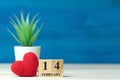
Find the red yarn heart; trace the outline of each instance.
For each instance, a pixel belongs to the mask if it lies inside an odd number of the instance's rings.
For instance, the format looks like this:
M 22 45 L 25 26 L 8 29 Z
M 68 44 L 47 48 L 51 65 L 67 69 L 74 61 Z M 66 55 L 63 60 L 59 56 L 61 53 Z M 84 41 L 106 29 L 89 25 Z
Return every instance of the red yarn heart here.
M 25 54 L 23 60 L 24 61 L 18 61 L 14 62 L 11 66 L 11 69 L 16 75 L 21 76 L 27 77 L 28 76 L 36 76 L 37 69 L 38 65 L 38 59 L 36 55 L 32 52 L 29 52 Z

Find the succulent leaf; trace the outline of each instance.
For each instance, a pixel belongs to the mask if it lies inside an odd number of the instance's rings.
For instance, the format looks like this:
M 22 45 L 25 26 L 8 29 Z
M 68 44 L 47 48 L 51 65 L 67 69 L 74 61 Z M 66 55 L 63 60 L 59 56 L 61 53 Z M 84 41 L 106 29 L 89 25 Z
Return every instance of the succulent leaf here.
M 26 21 L 23 14 L 24 13 L 20 13 L 20 20 L 14 13 L 14 16 L 16 21 L 14 21 L 10 16 L 10 22 L 14 28 L 16 32 L 16 35 L 8 29 L 7 28 L 8 31 L 19 44 L 23 46 L 32 46 L 37 38 L 43 26 L 43 22 L 40 27 L 41 28 L 35 29 L 38 27 L 36 27 L 38 22 L 39 22 L 40 19 L 35 20 L 35 18 L 39 15 L 37 14 L 33 17 L 31 21 L 30 22 L 30 17 L 29 19 L 30 15 L 28 12 L 26 19 Z

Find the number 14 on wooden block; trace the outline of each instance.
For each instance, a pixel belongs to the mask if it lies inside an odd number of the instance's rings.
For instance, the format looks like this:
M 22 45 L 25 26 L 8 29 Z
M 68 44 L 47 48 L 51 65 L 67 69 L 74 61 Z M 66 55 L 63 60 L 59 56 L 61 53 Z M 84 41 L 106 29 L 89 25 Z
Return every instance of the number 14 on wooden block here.
M 39 76 L 44 77 L 63 77 L 64 65 L 64 61 L 61 59 L 55 59 L 53 60 L 51 59 L 52 60 L 48 59 L 44 60 L 46 59 L 40 59 L 39 62 L 39 69 L 38 67 L 39 71 Z

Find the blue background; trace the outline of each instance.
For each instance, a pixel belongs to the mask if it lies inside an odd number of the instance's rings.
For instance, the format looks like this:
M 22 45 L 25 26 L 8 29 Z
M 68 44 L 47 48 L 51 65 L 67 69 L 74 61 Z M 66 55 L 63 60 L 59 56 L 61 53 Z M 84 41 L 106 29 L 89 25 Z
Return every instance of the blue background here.
M 13 28 L 9 21 L 9 17 L 13 17 L 14 12 L 18 17 L 20 13 L 22 10 L 26 16 L 29 11 L 30 13 L 32 18 L 36 13 L 40 12 L 40 14 L 38 18 L 41 18 L 45 25 L 44 26 L 37 40 L 34 45 L 41 45 L 42 49 L 40 58 L 48 59 L 61 58 L 65 60 L 65 63 L 120 63 L 120 0 L 1 0 L 0 3 L 0 63 L 10 63 L 14 61 L 14 54 L 13 47 L 14 45 L 18 45 L 16 42 L 8 32 L 6 28 L 13 30 Z

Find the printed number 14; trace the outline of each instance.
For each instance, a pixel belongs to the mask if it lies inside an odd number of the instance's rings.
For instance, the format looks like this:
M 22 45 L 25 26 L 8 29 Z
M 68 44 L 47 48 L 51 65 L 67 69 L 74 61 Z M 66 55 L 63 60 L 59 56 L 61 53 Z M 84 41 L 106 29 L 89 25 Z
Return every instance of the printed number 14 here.
M 54 69 L 55 67 L 58 71 L 60 67 L 59 65 L 59 62 L 58 62 L 54 65 Z M 44 70 L 47 70 L 47 62 L 44 62 Z

